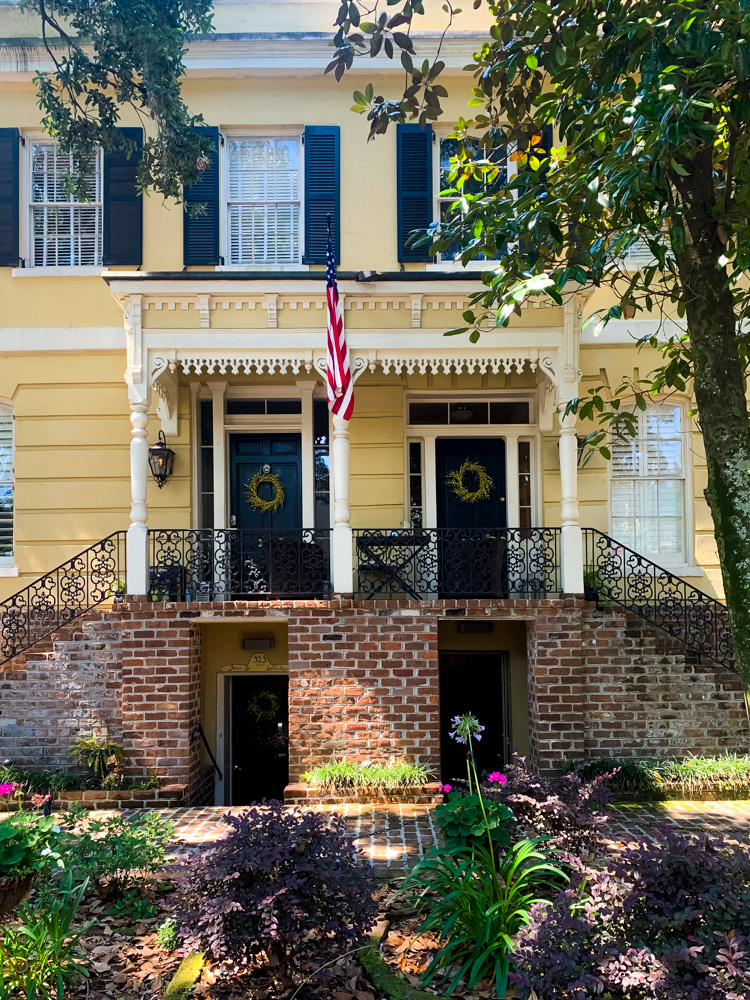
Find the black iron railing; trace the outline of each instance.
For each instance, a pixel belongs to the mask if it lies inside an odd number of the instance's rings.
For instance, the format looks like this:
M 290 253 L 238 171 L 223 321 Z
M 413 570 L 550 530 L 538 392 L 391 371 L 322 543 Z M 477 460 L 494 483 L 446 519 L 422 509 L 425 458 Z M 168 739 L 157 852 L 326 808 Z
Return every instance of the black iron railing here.
M 295 599 L 330 597 L 330 530 L 306 529 L 286 531 L 230 529 L 194 529 L 190 530 L 150 530 L 149 535 L 150 565 L 150 597 L 158 601 L 210 601 L 284 598 Z
M 35 581 L 0 604 L 0 663 L 5 662 L 84 614 L 92 608 L 125 592 L 126 532 L 116 532 L 86 549 Z
M 559 552 L 560 529 L 556 528 L 436 529 L 355 530 L 356 588 L 359 597 L 372 599 L 403 598 L 419 599 L 489 597 L 499 598 L 522 597 L 543 597 L 562 593 Z
M 676 638 L 690 650 L 730 670 L 735 670 L 735 658 L 727 608 L 721 603 L 642 555 L 595 529 L 584 529 L 584 579 L 586 594 L 590 599 L 616 604 Z

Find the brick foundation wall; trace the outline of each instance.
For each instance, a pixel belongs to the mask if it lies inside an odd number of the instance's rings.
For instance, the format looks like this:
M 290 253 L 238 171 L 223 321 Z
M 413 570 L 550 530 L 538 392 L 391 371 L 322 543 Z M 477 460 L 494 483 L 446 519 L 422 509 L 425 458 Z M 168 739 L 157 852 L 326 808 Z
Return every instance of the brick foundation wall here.
M 396 755 L 417 758 L 439 771 L 438 622 L 462 617 L 526 622 L 531 762 L 541 773 L 555 770 L 563 760 L 587 755 L 716 753 L 748 750 L 747 729 L 738 678 L 692 661 L 677 644 L 618 612 L 597 609 L 580 598 L 539 601 L 315 602 L 233 602 L 206 604 L 127 602 L 90 617 L 68 636 L 62 634 L 50 652 L 32 654 L 0 670 L 0 755 L 13 757 L 20 766 L 65 767 L 70 741 L 106 721 L 131 757 L 129 776 L 146 777 L 154 770 L 163 783 L 186 785 L 189 800 L 201 805 L 213 801 L 213 777 L 200 766 L 199 743 L 189 739 L 201 712 L 201 622 L 282 618 L 288 624 L 290 779 L 294 784 L 303 771 L 338 754 L 356 758 Z M 484 723 L 493 725 L 491 705 Z

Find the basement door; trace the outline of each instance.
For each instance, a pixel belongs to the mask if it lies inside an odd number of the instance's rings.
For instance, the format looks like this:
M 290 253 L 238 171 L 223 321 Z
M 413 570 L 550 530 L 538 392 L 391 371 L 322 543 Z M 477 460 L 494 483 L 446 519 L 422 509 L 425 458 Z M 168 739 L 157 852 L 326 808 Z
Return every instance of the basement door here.
M 449 783 L 453 780 L 466 778 L 466 748 L 449 737 L 453 717 L 469 713 L 473 714 L 485 728 L 480 741 L 473 744 L 478 773 L 502 770 L 510 758 L 509 659 L 506 651 L 476 652 L 441 652 L 439 658 L 441 781 Z
M 224 746 L 224 805 L 241 806 L 267 799 L 283 800 L 285 787 L 288 783 L 288 676 L 280 674 L 227 674 L 224 680 L 224 731 L 226 735 Z

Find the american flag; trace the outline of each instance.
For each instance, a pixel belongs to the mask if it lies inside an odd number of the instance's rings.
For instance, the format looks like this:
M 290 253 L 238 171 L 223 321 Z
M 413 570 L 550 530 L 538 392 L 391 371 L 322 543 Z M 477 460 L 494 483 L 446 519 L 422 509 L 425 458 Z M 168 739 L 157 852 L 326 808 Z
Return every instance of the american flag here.
M 352 382 L 348 348 L 344 332 L 343 311 L 339 298 L 331 236 L 329 228 L 327 244 L 327 396 L 329 410 L 347 421 L 351 418 L 354 406 Z

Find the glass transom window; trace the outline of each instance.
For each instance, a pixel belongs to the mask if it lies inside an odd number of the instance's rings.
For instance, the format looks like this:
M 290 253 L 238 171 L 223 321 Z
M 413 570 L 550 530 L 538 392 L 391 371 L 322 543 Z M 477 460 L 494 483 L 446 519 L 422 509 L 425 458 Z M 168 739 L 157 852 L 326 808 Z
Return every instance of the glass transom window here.
M 639 553 L 673 563 L 686 562 L 684 411 L 680 405 L 653 404 L 639 414 L 637 436 L 630 440 L 613 442 L 611 469 L 611 500 L 612 536 Z
M 93 158 L 90 169 L 85 178 L 89 201 L 81 202 L 68 192 L 68 179 L 76 167 L 72 155 L 62 153 L 55 142 L 33 142 L 31 153 L 31 267 L 98 266 L 102 264 L 102 158 L 100 150 Z
M 235 264 L 296 264 L 300 258 L 300 152 L 298 139 L 258 138 L 229 139 L 228 224 L 228 261 Z

